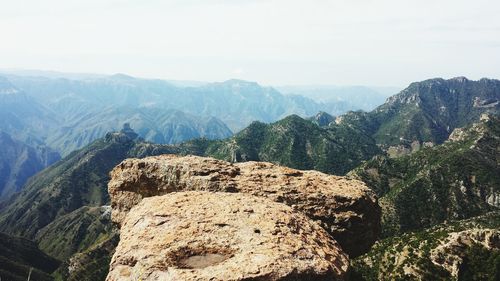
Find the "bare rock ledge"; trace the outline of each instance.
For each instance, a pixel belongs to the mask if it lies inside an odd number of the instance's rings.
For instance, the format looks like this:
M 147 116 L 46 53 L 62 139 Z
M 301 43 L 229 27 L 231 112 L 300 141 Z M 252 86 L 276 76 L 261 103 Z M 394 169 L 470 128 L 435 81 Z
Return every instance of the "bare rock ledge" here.
M 122 224 L 120 242 L 112 259 L 107 281 L 132 280 L 271 280 L 345 280 L 349 265 L 348 257 L 326 231 L 316 223 L 286 205 L 273 202 L 266 198 L 260 198 L 249 194 L 187 191 L 144 199 L 130 211 L 126 217 L 121 219 Z
M 249 162 L 233 164 L 211 158 L 188 156 L 182 157 L 171 155 L 164 155 L 138 159 L 127 159 L 113 169 L 108 187 L 113 210 L 112 218 L 116 223 L 121 224 L 129 210 L 144 198 L 180 191 L 202 191 L 244 193 L 267 198 L 273 201 L 283 203 L 304 214 L 318 223 L 339 242 L 345 252 L 354 257 L 367 252 L 376 240 L 380 232 L 380 209 L 375 194 L 363 182 L 313 171 L 302 171 L 262 162 Z

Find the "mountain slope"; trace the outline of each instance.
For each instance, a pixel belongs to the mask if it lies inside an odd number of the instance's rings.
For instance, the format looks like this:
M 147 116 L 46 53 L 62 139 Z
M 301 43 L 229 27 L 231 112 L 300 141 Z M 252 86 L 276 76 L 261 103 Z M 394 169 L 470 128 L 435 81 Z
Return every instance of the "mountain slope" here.
M 32 267 L 31 280 L 49 281 L 54 279 L 49 275 L 58 267 L 60 262 L 44 253 L 37 248 L 36 244 L 26 239 L 9 236 L 0 232 L 0 276 L 1 280 L 26 281 Z
M 385 103 L 369 113 L 352 112 L 341 117 L 340 122 L 352 124 L 364 129 L 376 139 L 377 143 L 387 147 L 400 145 L 409 146 L 415 141 L 419 143 L 430 142 L 437 144 L 444 142 L 455 128 L 466 126 L 479 120 L 480 115 L 484 113 L 495 114 L 500 113 L 500 80 L 484 79 L 474 81 L 461 77 L 447 80 L 441 79 L 432 79 L 413 83 L 400 93 L 389 98 Z
M 219 141 L 199 139 L 176 145 L 160 145 L 143 142 L 127 124 L 120 133 L 111 133 L 80 150 L 72 153 L 57 163 L 38 174 L 28 183 L 23 191 L 17 195 L 0 210 L 0 230 L 12 234 L 36 240 L 44 251 L 64 261 L 56 275 L 63 279 L 102 278 L 108 264 L 97 261 L 107 261 L 117 242 L 111 225 L 102 213 L 103 205 L 108 203 L 107 186 L 109 170 L 126 158 L 170 153 L 181 154 L 214 155 L 225 149 L 222 147 L 233 140 Z M 312 164 L 322 169 L 339 170 L 342 166 L 336 166 L 341 157 L 358 157 L 353 160 L 352 166 L 367 152 L 374 154 L 377 149 L 372 140 L 364 135 L 368 142 L 359 147 L 354 147 L 351 154 L 341 154 L 348 142 L 346 138 L 350 136 L 350 129 L 346 128 L 325 129 L 297 116 L 292 116 L 273 124 L 255 123 L 246 130 L 238 140 L 244 148 L 253 149 L 244 145 L 253 141 L 255 127 L 263 126 L 269 138 L 259 145 L 264 148 L 258 156 L 285 162 L 294 165 L 302 165 L 301 154 L 310 150 L 314 155 L 307 156 Z M 325 150 L 333 159 L 321 158 L 319 162 L 314 162 L 315 155 L 319 155 Z M 284 147 L 278 146 L 281 140 L 271 138 L 277 132 L 281 132 L 280 138 L 288 143 Z M 294 146 L 303 136 L 308 136 L 307 140 L 310 144 L 306 146 L 300 143 Z M 278 157 L 287 154 L 286 158 Z M 282 151 L 270 153 L 275 150 Z
M 84 206 L 76 210 L 65 215 L 59 217 L 43 228 L 36 234 L 36 241 L 42 251 L 60 260 L 65 260 L 69 258 L 75 253 L 87 249 L 98 241 L 106 240 L 112 231 L 112 225 L 110 219 L 111 211 L 109 206 L 94 207 Z
M 141 141 L 128 125 L 121 133 L 110 133 L 81 150 L 74 152 L 39 174 L 25 186 L 24 190 L 2 208 L 0 216 L 0 231 L 33 239 L 39 231 L 55 220 L 83 206 L 101 206 L 107 204 L 108 200 L 106 185 L 109 179 L 108 172 L 125 158 L 155 155 L 169 153 L 202 155 L 237 161 L 248 161 L 252 160 L 267 161 L 301 169 L 315 169 L 331 173 L 343 174 L 368 158 L 381 152 L 371 138 L 352 128 L 345 126 L 333 126 L 322 128 L 297 116 L 293 115 L 272 124 L 254 123 L 234 137 L 221 141 L 200 139 L 176 145 L 157 145 Z
M 60 158 L 58 154 L 43 146 L 38 146 L 34 148 L 12 138 L 7 134 L 0 131 L 0 199 L 3 199 L 20 190 L 30 177 L 56 161 Z
M 38 174 L 25 186 L 22 192 L 18 194 L 0 210 L 0 231 L 30 239 L 34 239 L 38 231 L 56 219 L 83 206 L 98 206 L 105 205 L 109 200 L 106 187 L 109 178 L 108 173 L 113 167 L 126 158 L 169 153 L 173 152 L 170 147 L 145 143 L 137 139 L 137 134 L 125 130 L 120 133 L 108 133 L 104 139 L 100 139 L 81 150 L 75 152 Z
M 303 119 L 296 115 L 291 115 L 277 122 L 270 124 L 255 122 L 233 137 L 222 141 L 212 141 L 203 154 L 231 162 L 252 161 L 262 161 L 271 162 L 294 168 L 307 170 L 312 169 L 333 174 L 344 174 L 364 161 L 381 152 L 371 137 L 349 126 L 333 125 L 322 128 L 310 121 Z
M 448 141 L 441 145 L 431 148 L 427 148 L 412 154 L 396 158 L 378 156 L 367 162 L 351 172 L 350 175 L 364 181 L 381 197 L 380 201 L 383 211 L 383 231 L 386 236 L 403 232 L 422 229 L 450 219 L 463 219 L 500 209 L 500 167 L 499 163 L 500 139 L 500 118 L 493 116 L 488 117 L 484 116 L 482 121 L 464 129 L 456 129 Z
M 500 276 L 500 223 L 500 212 L 497 211 L 466 220 L 451 221 L 425 230 L 388 238 L 378 241 L 369 253 L 357 258 L 352 262 L 353 268 L 352 280 L 376 281 L 381 280 L 439 280 L 490 281 L 499 280 Z

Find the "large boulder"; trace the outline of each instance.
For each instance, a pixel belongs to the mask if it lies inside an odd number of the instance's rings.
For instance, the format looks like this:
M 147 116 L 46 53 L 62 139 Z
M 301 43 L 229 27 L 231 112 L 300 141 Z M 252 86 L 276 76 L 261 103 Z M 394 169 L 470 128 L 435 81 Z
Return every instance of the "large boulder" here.
M 234 164 L 216 159 L 191 156 L 182 157 L 171 155 L 164 155 L 138 159 L 127 159 L 113 169 L 108 187 L 113 210 L 112 220 L 120 224 L 130 209 L 144 198 L 178 191 L 199 190 L 205 191 L 240 192 L 268 198 L 273 201 L 283 203 L 315 220 L 334 237 L 352 258 L 368 251 L 378 237 L 380 230 L 380 209 L 375 194 L 363 182 L 314 171 L 303 171 L 261 162 L 247 162 Z
M 296 212 L 289 206 L 247 194 L 218 192 L 188 191 L 153 197 L 145 198 L 122 219 L 120 241 L 111 262 L 107 281 L 130 280 L 312 280 L 345 280 L 349 265 L 348 257 L 325 230 L 302 214 Z

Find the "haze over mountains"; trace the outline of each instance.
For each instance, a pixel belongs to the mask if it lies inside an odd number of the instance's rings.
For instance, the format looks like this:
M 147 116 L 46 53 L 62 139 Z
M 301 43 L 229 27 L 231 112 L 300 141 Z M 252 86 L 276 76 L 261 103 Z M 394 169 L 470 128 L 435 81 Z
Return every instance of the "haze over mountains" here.
M 402 88 L 394 87 L 378 87 L 356 86 L 338 86 L 316 85 L 312 85 L 308 86 L 280 86 L 276 88 L 281 92 L 290 95 L 301 95 L 321 102 L 330 103 L 338 108 L 341 106 L 350 110 L 359 110 L 370 111 L 381 104 L 389 97 L 399 92 Z M 333 111 L 327 111 L 331 113 Z
M 320 111 L 325 111 L 331 114 L 340 114 L 348 110 L 364 108 L 361 103 L 346 104 L 343 100 L 345 96 L 334 99 L 317 101 L 300 95 L 284 95 L 270 87 L 264 87 L 252 82 L 237 80 L 230 80 L 220 83 L 210 83 L 154 80 L 136 78 L 121 74 L 111 76 L 91 74 L 74 74 L 38 71 L 2 71 L 0 77 L 0 131 L 4 132 L 5 151 L 17 151 L 5 156 L 0 181 L 0 188 L 2 197 L 20 189 L 27 179 L 59 158 L 102 137 L 108 132 L 119 130 L 126 122 L 145 140 L 160 144 L 174 144 L 197 138 L 216 139 L 226 138 L 255 121 L 267 123 L 276 121 L 291 114 L 297 114 L 303 117 L 310 116 Z M 380 95 L 369 91 L 363 102 L 380 99 Z M 20 145 L 33 148 L 23 154 L 19 149 Z M 42 157 L 50 158 L 42 164 L 33 160 Z M 34 151 L 40 151 L 47 156 L 35 156 Z M 14 146 L 6 137 L 20 143 Z
M 238 80 L 230 80 L 220 83 L 199 84 L 195 86 L 178 86 L 163 80 L 140 79 L 121 74 L 111 76 L 87 75 L 58 75 L 47 73 L 48 77 L 38 76 L 25 76 L 3 73 L 0 86 L 2 94 L 0 104 L 5 122 L 0 127 L 4 131 L 29 144 L 36 143 L 44 143 L 65 155 L 74 150 L 81 147 L 102 136 L 107 132 L 120 129 L 123 123 L 129 123 L 144 139 L 158 143 L 177 143 L 199 137 L 214 139 L 224 138 L 242 129 L 254 121 L 273 122 L 292 114 L 297 114 L 303 117 L 323 111 L 336 115 L 350 110 L 363 108 L 362 104 L 345 104 L 341 101 L 335 100 L 317 102 L 309 98 L 297 95 L 284 95 L 272 88 L 259 86 L 257 83 Z M 380 95 L 367 95 L 366 100 L 378 100 Z M 35 74 L 39 72 L 20 72 L 24 74 Z

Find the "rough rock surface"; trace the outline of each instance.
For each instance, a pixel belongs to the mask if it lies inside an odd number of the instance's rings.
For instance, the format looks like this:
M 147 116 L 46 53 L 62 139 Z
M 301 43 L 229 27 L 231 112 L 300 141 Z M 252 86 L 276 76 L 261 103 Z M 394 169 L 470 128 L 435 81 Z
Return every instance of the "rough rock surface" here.
M 368 251 L 375 241 L 380 231 L 380 209 L 375 195 L 363 182 L 313 171 L 302 171 L 261 162 L 247 162 L 233 164 L 215 159 L 192 156 L 179 157 L 171 154 L 140 159 L 127 159 L 113 169 L 108 187 L 113 209 L 112 219 L 117 223 L 121 223 L 128 211 L 145 197 L 161 195 L 177 191 L 197 190 L 208 191 L 239 192 L 268 198 L 276 202 L 284 203 L 301 212 L 316 221 L 334 237 L 352 258 Z
M 348 257 L 325 230 L 302 214 L 293 211 L 291 207 L 251 195 L 238 193 L 188 191 L 147 198 L 134 207 L 122 221 L 120 241 L 111 262 L 107 281 L 130 280 L 344 280 L 349 266 Z
M 459 275 L 460 268 L 464 258 L 466 248 L 470 247 L 474 244 L 480 245 L 488 250 L 500 250 L 500 230 L 488 229 L 473 229 L 464 231 L 450 233 L 441 245 L 432 250 L 431 255 L 431 259 L 433 263 L 444 268 L 446 270 L 455 278 Z

